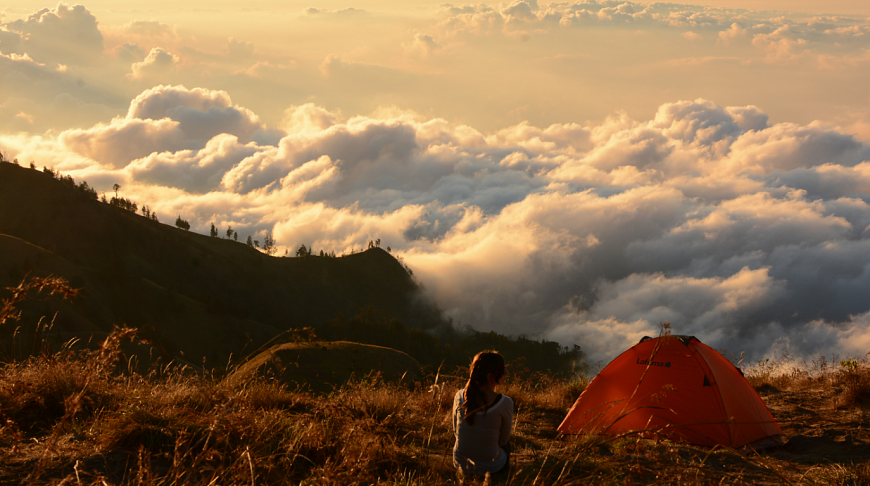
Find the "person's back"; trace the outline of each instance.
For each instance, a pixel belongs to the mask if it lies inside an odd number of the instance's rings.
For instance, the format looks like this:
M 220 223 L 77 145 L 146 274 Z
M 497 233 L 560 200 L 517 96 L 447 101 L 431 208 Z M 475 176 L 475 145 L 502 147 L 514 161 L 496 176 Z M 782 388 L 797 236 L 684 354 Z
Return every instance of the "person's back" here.
M 457 392 L 454 398 L 453 409 L 453 427 L 456 440 L 453 451 L 453 465 L 465 473 L 480 474 L 505 472 L 509 465 L 509 441 L 513 423 L 514 403 L 510 397 L 496 393 L 494 388 L 502 382 L 505 375 L 504 359 L 496 352 L 485 351 L 477 354 L 473 359 L 470 369 L 470 377 L 465 387 Z
M 465 412 L 462 406 L 464 399 L 464 389 L 458 391 L 454 398 L 453 411 L 453 421 L 456 440 L 453 450 L 454 466 L 475 474 L 493 473 L 499 471 L 505 467 L 508 457 L 503 447 L 507 445 L 510 437 L 513 417 L 514 403 L 512 399 L 504 395 L 499 395 L 493 403 L 483 411 L 474 412 L 475 417 L 473 425 L 465 419 Z

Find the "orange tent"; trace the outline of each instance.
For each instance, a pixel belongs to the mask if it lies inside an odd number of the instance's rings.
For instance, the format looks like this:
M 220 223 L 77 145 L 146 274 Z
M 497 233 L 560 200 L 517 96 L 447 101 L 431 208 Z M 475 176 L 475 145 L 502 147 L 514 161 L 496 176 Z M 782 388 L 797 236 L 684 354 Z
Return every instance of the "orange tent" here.
M 610 435 L 637 432 L 646 437 L 662 437 L 704 446 L 722 445 L 734 448 L 758 449 L 782 444 L 782 431 L 757 393 L 743 376 L 742 372 L 719 353 L 692 336 L 667 336 L 657 338 L 646 337 L 612 361 L 594 378 L 577 400 L 558 429 L 562 433 L 593 433 Z

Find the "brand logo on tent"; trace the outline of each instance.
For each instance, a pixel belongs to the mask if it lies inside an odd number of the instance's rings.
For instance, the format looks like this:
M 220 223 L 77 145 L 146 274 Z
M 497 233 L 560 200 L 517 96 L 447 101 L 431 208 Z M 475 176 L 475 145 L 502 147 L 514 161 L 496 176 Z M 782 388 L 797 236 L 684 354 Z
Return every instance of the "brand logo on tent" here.
M 647 359 L 642 360 L 638 358 L 636 363 L 642 365 L 647 365 L 657 367 L 662 367 L 667 368 L 671 367 L 671 362 L 667 362 L 651 361 Z

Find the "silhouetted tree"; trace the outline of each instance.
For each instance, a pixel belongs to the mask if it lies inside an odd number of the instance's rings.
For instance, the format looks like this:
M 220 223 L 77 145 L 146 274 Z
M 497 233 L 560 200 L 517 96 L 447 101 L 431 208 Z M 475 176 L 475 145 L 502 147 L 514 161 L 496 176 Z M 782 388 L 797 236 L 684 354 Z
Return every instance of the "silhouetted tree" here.
M 113 197 L 109 202 L 110 205 L 126 210 L 136 213 L 138 210 L 138 205 L 134 202 L 125 198 L 121 197 Z
M 77 187 L 79 191 L 81 191 L 84 195 L 93 200 L 97 200 L 97 195 L 96 190 L 90 187 L 86 181 L 82 181 Z
M 217 237 L 218 235 L 218 231 L 214 224 L 212 223 L 211 222 L 210 236 L 213 237 Z
M 264 239 L 263 247 L 263 251 L 268 255 L 274 255 L 277 251 L 277 243 L 273 237 L 271 233 L 267 233 Z
M 121 187 L 119 184 L 116 183 L 113 185 L 113 189 L 115 193 L 115 197 L 119 196 L 118 195 L 118 192 Z
M 391 250 L 390 246 L 387 246 L 387 251 L 390 252 L 391 252 Z
M 35 162 L 33 161 L 31 161 L 30 164 L 30 168 L 35 170 L 36 168 Z
M 238 233 L 234 231 L 233 233 L 233 237 L 234 241 L 238 242 Z
M 303 257 L 308 255 L 308 250 L 304 244 L 303 244 L 297 249 L 296 253 L 296 257 Z
M 226 232 L 226 236 L 228 239 L 232 237 L 233 231 L 232 227 L 230 226 L 229 226 Z
M 151 212 L 149 207 L 147 205 L 143 205 L 142 209 L 141 209 L 143 214 L 145 217 L 150 219 Z
M 253 242 L 252 237 L 249 235 L 247 238 L 246 244 L 251 247 L 255 246 L 253 244 Z
M 254 247 L 259 248 L 259 240 L 254 240 Z
M 190 225 L 188 221 L 181 219 L 180 215 L 179 214 L 175 223 L 176 226 L 181 229 L 188 230 L 190 229 Z
M 378 239 L 376 239 L 375 244 L 376 247 L 380 248 L 381 241 L 378 237 Z
M 151 214 L 150 219 L 155 222 L 159 223 L 158 217 L 157 216 L 155 212 L 151 212 Z

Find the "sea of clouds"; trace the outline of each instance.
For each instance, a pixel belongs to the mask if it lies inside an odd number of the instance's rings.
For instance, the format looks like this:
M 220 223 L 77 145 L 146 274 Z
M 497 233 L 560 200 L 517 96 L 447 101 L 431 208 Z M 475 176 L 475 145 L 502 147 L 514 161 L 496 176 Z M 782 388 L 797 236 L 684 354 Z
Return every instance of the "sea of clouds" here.
M 342 254 L 376 239 L 402 257 L 431 296 L 457 324 L 581 345 L 592 363 L 611 358 L 646 335 L 657 335 L 660 322 L 670 322 L 675 333 L 694 335 L 714 347 L 759 358 L 771 354 L 865 356 L 870 345 L 870 145 L 838 127 L 821 123 L 772 123 L 760 106 L 721 106 L 713 100 L 693 99 L 662 104 L 652 118 L 638 121 L 619 111 L 601 122 L 558 123 L 540 127 L 522 123 L 487 132 L 439 118 L 397 112 L 351 117 L 311 102 L 288 107 L 281 127 L 268 127 L 253 110 L 235 103 L 227 91 L 159 84 L 140 91 L 123 114 L 83 127 L 33 134 L 9 132 L 0 139 L 0 147 L 23 161 L 56 167 L 103 190 L 120 183 L 122 195 L 148 205 L 168 224 L 178 215 L 190 221 L 194 231 L 206 232 L 210 224 L 260 238 L 268 232 L 291 254 L 300 244 Z M 59 89 L 67 64 L 91 62 L 103 52 L 96 47 L 61 53 L 43 46 L 61 30 L 40 27 L 42 20 L 6 24 L 0 34 L 0 66 L 11 67 L 3 82 L 22 91 Z M 655 7 L 619 2 L 601 2 L 593 19 L 586 7 L 555 13 L 532 2 L 516 2 L 511 12 L 475 7 L 449 7 L 439 25 L 477 27 L 498 24 L 555 22 L 559 25 L 617 19 L 713 28 L 707 16 L 653 18 Z M 73 30 L 94 20 L 84 8 L 60 6 L 39 14 L 62 26 L 66 17 L 74 37 L 89 47 L 97 37 Z M 179 63 L 174 54 L 153 50 L 130 63 L 130 82 Z M 795 41 L 816 34 L 807 26 L 755 27 L 757 34 Z M 416 41 L 435 48 L 434 39 L 417 37 Z M 718 24 L 725 39 L 735 29 Z
M 25 159 L 79 160 L 76 174 L 101 186 L 113 181 L 168 220 L 180 213 L 201 232 L 211 223 L 255 235 L 271 231 L 280 244 L 346 252 L 378 237 L 402 256 L 438 302 L 457 323 L 581 344 L 594 359 L 610 357 L 644 335 L 657 332 L 658 322 L 671 322 L 678 333 L 693 334 L 721 348 L 758 354 L 771 351 L 863 353 L 869 344 L 870 240 L 870 146 L 823 124 L 772 124 L 758 107 L 723 107 L 703 99 L 662 105 L 653 120 L 636 121 L 617 114 L 596 127 L 562 123 L 543 128 L 522 124 L 488 135 L 438 119 L 352 117 L 347 120 L 311 104 L 294 108 L 287 131 L 269 129 L 223 92 L 158 85 L 134 99 L 126 116 L 88 128 L 63 131 L 53 141 L 41 140 L 19 154 Z

